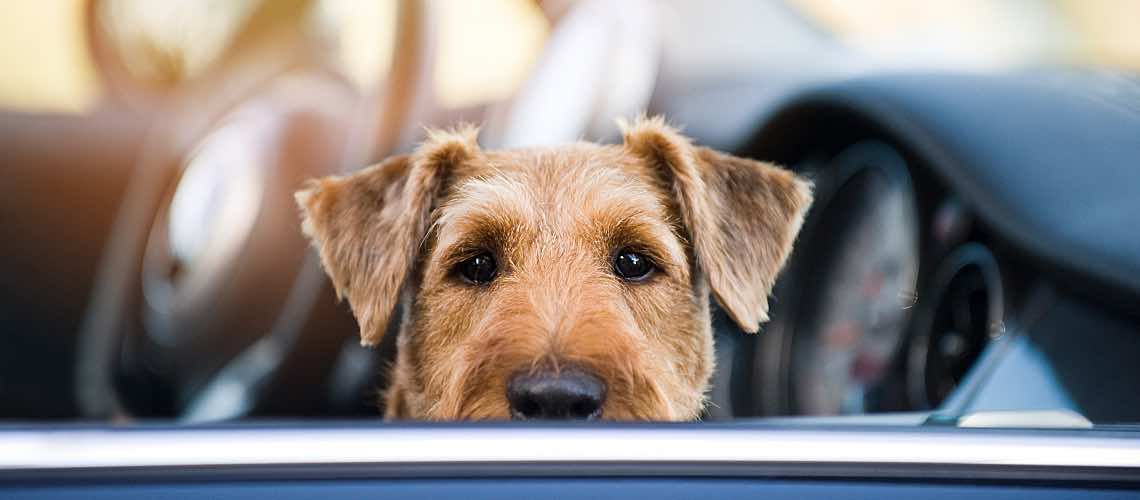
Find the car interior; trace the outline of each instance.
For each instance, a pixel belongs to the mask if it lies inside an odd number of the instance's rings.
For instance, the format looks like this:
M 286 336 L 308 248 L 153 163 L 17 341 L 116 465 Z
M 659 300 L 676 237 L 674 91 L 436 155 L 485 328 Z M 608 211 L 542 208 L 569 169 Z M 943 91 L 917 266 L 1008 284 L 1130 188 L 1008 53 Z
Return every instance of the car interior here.
M 771 297 L 771 319 L 758 334 L 745 334 L 713 304 L 717 367 L 701 426 L 745 427 L 1019 428 L 1132 434 L 1140 417 L 1140 231 L 1135 230 L 1140 212 L 1140 54 L 1135 43 L 1140 13 L 1131 2 L 863 2 L 856 6 L 816 0 L 696 2 L 677 0 L 432 1 L 254 0 L 238 2 L 64 0 L 9 6 L 0 36 L 0 150 L 3 154 L 0 203 L 0 427 L 63 429 L 95 425 L 174 430 L 223 426 L 379 426 L 383 389 L 397 349 L 394 320 L 379 347 L 362 347 L 348 303 L 340 301 L 301 229 L 294 193 L 307 179 L 350 172 L 416 147 L 430 127 L 479 123 L 484 148 L 511 148 L 621 139 L 614 118 L 661 114 L 700 144 L 784 166 L 814 181 L 815 201 Z M 218 498 L 356 496 L 370 492 L 401 497 L 501 497 L 509 474 L 511 496 L 542 497 L 554 486 L 577 497 L 770 494 L 774 497 L 860 498 L 890 494 L 928 498 L 1112 497 L 1137 484 L 1130 472 L 1052 490 L 1015 487 L 1000 480 L 972 489 L 959 477 L 922 485 L 876 476 L 876 484 L 843 484 L 867 470 L 845 468 L 821 484 L 784 469 L 765 469 L 764 476 L 652 478 L 645 470 L 584 479 L 573 473 L 476 470 L 435 486 L 424 470 L 386 469 L 383 477 L 407 480 L 368 484 L 375 474 L 344 466 L 271 477 L 253 469 L 219 478 L 207 469 L 135 489 L 89 488 L 81 480 L 53 490 L 22 476 L 11 493 L 29 498 L 199 496 Z M 283 490 L 264 478 L 310 477 Z M 1055 486 L 1035 468 L 1019 477 Z
M 161 75 L 162 67 L 131 52 L 131 10 L 110 2 L 88 2 L 81 16 L 94 67 L 108 95 L 83 115 L 6 111 L 3 139 L 11 182 L 6 184 L 5 331 L 4 415 L 9 418 L 226 420 L 235 418 L 360 417 L 373 416 L 393 342 L 369 351 L 356 345 L 354 320 L 335 296 L 300 234 L 291 194 L 305 179 L 354 169 L 415 145 L 424 125 L 484 119 L 488 147 L 553 144 L 583 137 L 613 140 L 617 128 L 607 119 L 647 109 L 683 124 L 697 140 L 803 171 L 815 181 L 818 197 L 775 294 L 773 319 L 759 336 L 745 335 L 719 315 L 716 324 L 719 368 L 708 419 L 928 411 L 959 395 L 954 411 L 1068 409 L 1094 422 L 1127 422 L 1140 416 L 1140 403 L 1131 394 L 1136 339 L 1137 243 L 1126 230 L 1134 197 L 1138 84 L 1125 75 L 1028 71 L 999 75 L 887 74 L 805 85 L 776 99 L 770 86 L 688 73 L 684 50 L 668 51 L 692 35 L 657 18 L 684 14 L 633 1 L 615 10 L 603 2 L 547 3 L 520 14 L 554 19 L 532 67 L 509 97 L 471 106 L 452 106 L 447 89 L 426 82 L 450 54 L 446 32 L 465 7 L 400 3 L 381 8 L 392 29 L 387 73 L 362 90 L 333 61 L 337 48 L 305 24 L 322 15 L 334 32 L 335 2 L 271 2 L 226 14 L 229 33 L 195 75 Z M 1005 393 L 1004 362 L 1040 372 L 1040 389 Z M 962 386 L 981 362 L 993 363 L 985 380 Z M 754 14 L 794 15 L 769 5 Z M 1088 356 L 1069 357 L 1078 345 Z

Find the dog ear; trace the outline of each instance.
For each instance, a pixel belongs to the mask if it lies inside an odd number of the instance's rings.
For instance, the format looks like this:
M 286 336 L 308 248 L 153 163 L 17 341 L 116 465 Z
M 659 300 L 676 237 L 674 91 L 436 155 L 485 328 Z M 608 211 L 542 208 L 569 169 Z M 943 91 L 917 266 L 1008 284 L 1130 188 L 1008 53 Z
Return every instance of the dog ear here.
M 651 165 L 671 188 L 690 236 L 698 266 L 706 273 L 713 294 L 724 309 L 743 330 L 753 333 L 759 330 L 759 324 L 768 320 L 768 295 L 789 254 L 806 212 L 812 201 L 812 184 L 790 172 L 767 163 L 741 158 L 694 146 L 689 140 L 658 117 L 649 119 L 643 118 L 631 125 L 622 123 L 625 148 Z
M 401 290 L 416 260 L 420 246 L 426 234 L 433 205 L 455 167 L 480 153 L 476 143 L 477 129 L 468 127 L 457 131 L 443 132 L 429 130 L 429 139 L 411 155 L 394 156 L 350 175 L 313 180 L 295 196 L 302 213 L 302 228 L 318 251 L 323 266 L 333 283 L 339 298 L 347 298 L 360 327 L 362 345 L 374 345 L 381 340 Z

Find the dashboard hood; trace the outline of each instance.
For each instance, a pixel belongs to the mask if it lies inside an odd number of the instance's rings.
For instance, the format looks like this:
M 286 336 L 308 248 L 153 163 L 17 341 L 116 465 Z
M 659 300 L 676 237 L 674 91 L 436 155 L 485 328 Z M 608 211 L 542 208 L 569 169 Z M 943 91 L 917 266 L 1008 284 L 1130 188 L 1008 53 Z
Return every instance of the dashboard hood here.
M 827 136 L 829 128 L 861 122 L 856 126 L 889 136 L 920 157 L 971 206 L 983 221 L 1020 249 L 1062 273 L 1089 281 L 1134 300 L 1140 293 L 1140 145 L 1140 79 L 1120 74 L 1040 71 L 1009 75 L 945 74 L 903 74 L 868 77 L 829 84 L 806 91 L 778 106 L 746 150 L 759 158 L 792 162 Z

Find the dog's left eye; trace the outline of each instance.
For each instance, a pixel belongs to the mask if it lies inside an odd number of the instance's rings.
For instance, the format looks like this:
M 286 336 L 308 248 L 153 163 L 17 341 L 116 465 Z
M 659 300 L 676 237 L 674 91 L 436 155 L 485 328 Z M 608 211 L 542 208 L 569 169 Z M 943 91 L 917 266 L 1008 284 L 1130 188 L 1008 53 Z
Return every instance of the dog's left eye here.
M 613 264 L 613 269 L 616 275 L 624 279 L 632 281 L 638 281 L 647 278 L 656 268 L 649 258 L 637 252 L 636 252 L 624 248 L 615 258 Z
M 474 284 L 486 284 L 493 280 L 497 272 L 497 267 L 494 257 L 488 253 L 481 253 L 462 262 L 458 265 L 457 270 L 463 279 Z

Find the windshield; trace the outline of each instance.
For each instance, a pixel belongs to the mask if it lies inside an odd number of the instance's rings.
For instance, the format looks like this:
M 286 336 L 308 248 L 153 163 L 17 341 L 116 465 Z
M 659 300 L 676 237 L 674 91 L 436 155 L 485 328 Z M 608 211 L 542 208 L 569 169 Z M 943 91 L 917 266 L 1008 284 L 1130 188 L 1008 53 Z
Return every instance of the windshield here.
M 7 5 L 0 26 L 0 175 L 0 422 L 227 422 L 252 420 L 538 418 L 778 422 L 842 425 L 1086 428 L 1140 422 L 1136 258 L 1133 225 L 1098 225 L 1136 212 L 1135 138 L 1089 132 L 1135 122 L 1140 60 L 1140 4 L 1129 1 L 628 1 L 209 1 L 61 0 Z M 851 82 L 870 88 L 867 109 L 900 106 L 898 115 L 854 112 L 860 93 L 800 109 L 795 103 Z M 1028 150 L 1081 163 L 1088 176 L 1070 179 L 1052 164 L 1022 165 Z M 956 103 L 972 94 L 995 114 L 981 119 Z M 589 258 L 594 241 L 610 242 L 590 265 L 558 267 Z M 1031 196 L 1070 186 L 1056 206 Z M 1004 116 L 1049 125 L 1005 129 Z M 615 144 L 600 157 L 578 142 Z M 535 204 L 512 212 L 503 200 Z M 609 170 L 637 163 L 637 175 Z M 654 286 L 653 299 L 630 298 Z M 1081 114 L 1095 104 L 1112 112 Z
M 962 2 L 940 1 L 918 4 L 900 1 L 878 1 L 858 3 L 806 0 L 788 2 L 820 29 L 829 33 L 853 49 L 885 64 L 941 68 L 997 69 L 1045 64 L 1108 67 L 1135 70 L 1140 64 L 1137 45 L 1130 33 L 1135 23 L 1129 18 L 1132 7 L 1127 2 L 1111 1 L 1084 2 L 1074 1 L 1041 1 L 1010 3 L 978 1 Z

